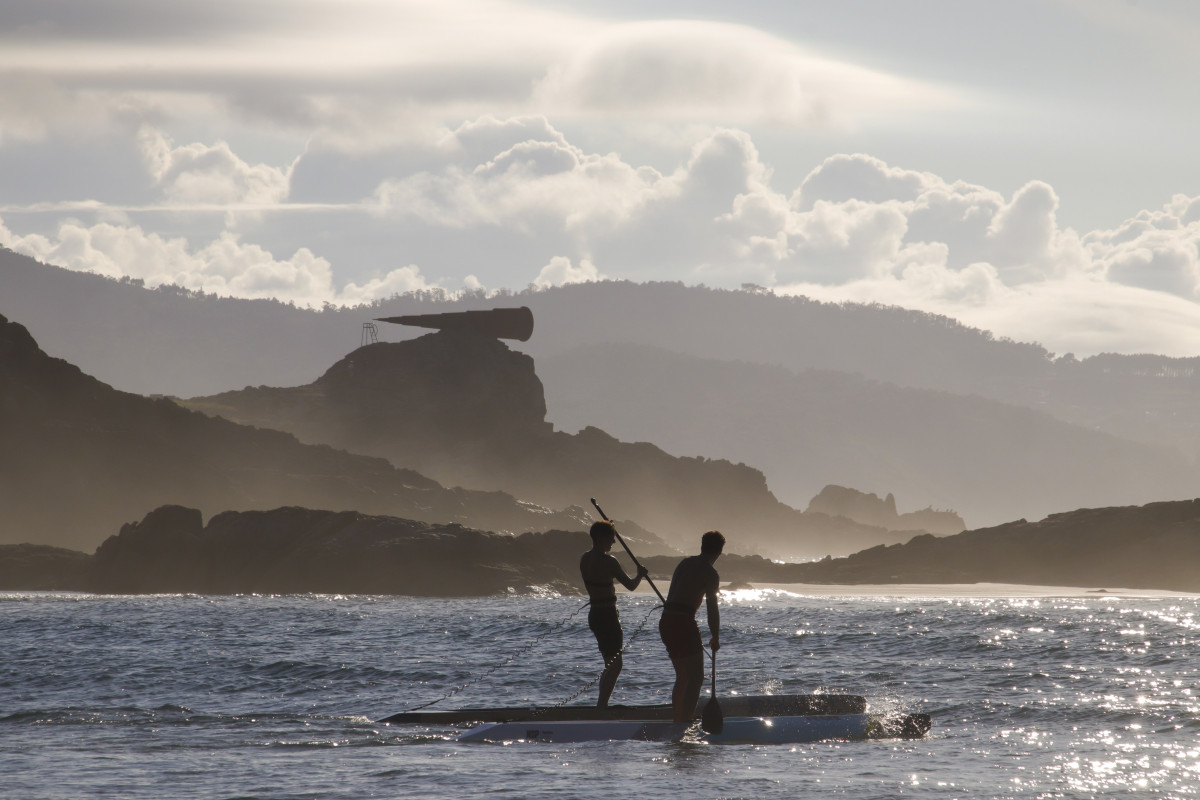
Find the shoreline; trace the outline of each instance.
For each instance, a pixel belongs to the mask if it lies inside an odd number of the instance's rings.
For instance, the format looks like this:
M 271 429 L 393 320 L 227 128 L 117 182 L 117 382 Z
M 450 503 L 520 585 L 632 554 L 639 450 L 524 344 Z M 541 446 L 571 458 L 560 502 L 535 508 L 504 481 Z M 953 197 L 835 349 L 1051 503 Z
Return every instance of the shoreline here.
M 1101 599 L 1136 597 L 1146 598 L 1199 597 L 1199 594 L 1155 589 L 1134 589 L 1122 587 L 1086 587 L 997 583 L 967 584 L 753 584 L 753 589 L 778 590 L 805 596 L 872 596 L 991 598 L 1049 598 L 1060 597 Z
M 923 597 L 976 598 L 1131 598 L 1200 598 L 1200 593 L 1181 592 L 1161 589 L 1139 589 L 1123 587 L 1087 587 L 998 583 L 950 584 L 822 584 L 800 583 L 752 583 L 731 588 L 732 584 L 723 584 L 721 589 L 723 593 L 736 592 L 775 591 L 811 597 L 882 597 L 893 596 L 911 598 Z M 643 584 L 634 593 L 654 596 L 654 590 Z M 669 589 L 669 581 L 654 581 L 665 596 Z

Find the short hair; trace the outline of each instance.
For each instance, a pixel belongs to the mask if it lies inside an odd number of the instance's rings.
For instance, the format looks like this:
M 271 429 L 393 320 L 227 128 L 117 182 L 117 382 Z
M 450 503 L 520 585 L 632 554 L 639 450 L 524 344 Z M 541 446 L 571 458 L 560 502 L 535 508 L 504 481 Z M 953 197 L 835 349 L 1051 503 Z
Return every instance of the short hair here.
M 713 529 L 703 534 L 701 541 L 701 554 L 714 554 L 718 555 L 722 553 L 726 540 L 722 533 Z
M 610 521 L 603 520 L 594 522 L 590 529 L 589 534 L 594 543 L 599 542 L 601 538 L 616 538 L 616 530 Z

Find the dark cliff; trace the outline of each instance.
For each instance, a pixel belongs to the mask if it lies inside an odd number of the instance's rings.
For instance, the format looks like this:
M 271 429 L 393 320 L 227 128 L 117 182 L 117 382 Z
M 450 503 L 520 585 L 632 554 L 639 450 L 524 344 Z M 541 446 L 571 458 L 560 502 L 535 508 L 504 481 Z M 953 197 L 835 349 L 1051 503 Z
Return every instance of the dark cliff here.
M 486 595 L 545 586 L 571 591 L 575 581 L 569 566 L 588 546 L 586 533 L 508 535 L 471 529 L 460 525 L 430 524 L 402 518 L 286 507 L 264 512 L 226 512 L 213 517 L 205 527 L 198 510 L 181 507 L 162 507 L 138 522 L 128 524 L 96 550 L 87 586 L 95 591 L 128 593 L 189 592 L 212 594 L 247 593 L 349 593 L 430 596 Z

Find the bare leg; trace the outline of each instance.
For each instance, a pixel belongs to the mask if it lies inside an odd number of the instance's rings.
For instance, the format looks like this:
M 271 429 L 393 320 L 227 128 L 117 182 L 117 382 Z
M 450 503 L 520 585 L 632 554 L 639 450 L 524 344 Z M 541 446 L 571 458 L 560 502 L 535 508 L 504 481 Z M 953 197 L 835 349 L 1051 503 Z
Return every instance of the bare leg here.
M 611 695 L 623 667 L 623 660 L 619 651 L 613 656 L 605 653 L 606 666 L 599 681 L 599 692 L 598 707 L 607 707 Z
M 676 679 L 672 694 L 674 723 L 688 722 L 693 719 L 703 683 L 703 652 L 698 652 L 683 658 L 672 660 L 676 673 Z

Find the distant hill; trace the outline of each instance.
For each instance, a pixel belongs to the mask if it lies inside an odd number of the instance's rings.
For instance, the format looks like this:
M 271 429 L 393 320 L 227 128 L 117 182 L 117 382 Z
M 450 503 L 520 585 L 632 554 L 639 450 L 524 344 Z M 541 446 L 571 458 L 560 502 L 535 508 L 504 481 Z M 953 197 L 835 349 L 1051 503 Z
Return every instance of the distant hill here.
M 915 507 L 951 507 L 977 525 L 1084 505 L 1145 502 L 1179 497 L 1178 484 L 1194 480 L 1194 464 L 1200 450 L 1200 358 L 1175 359 L 1154 355 L 1055 356 L 1037 344 L 1008 341 L 940 316 L 885 306 L 824 303 L 756 291 L 725 291 L 667 283 L 606 282 L 446 301 L 433 293 L 403 296 L 362 308 L 307 310 L 275 302 L 220 299 L 170 287 L 154 289 L 43 265 L 0 248 L 0 312 L 20 317 L 44 347 L 118 388 L 143 394 L 209 395 L 246 386 L 303 386 L 361 344 L 362 325 L 376 317 L 517 305 L 529 305 L 537 321 L 534 337 L 519 348 L 538 360 L 546 387 L 549 421 L 565 430 L 596 424 L 622 440 L 645 438 L 677 455 L 744 461 L 764 470 L 771 491 L 795 504 L 829 482 L 872 491 L 894 491 Z M 997 402 L 959 405 L 950 420 L 975 430 L 969 438 L 981 445 L 1002 441 L 1015 424 L 1019 431 L 1001 448 L 973 448 L 970 460 L 927 470 L 928 462 L 955 456 L 935 449 L 947 436 L 933 416 L 915 407 L 883 409 L 885 420 L 903 417 L 911 428 L 856 447 L 804 461 L 795 444 L 828 428 L 853 430 L 853 412 L 870 404 L 860 397 L 848 404 L 847 414 L 804 418 L 805 432 L 787 408 L 770 415 L 749 389 L 745 395 L 762 415 L 755 424 L 780 436 L 733 437 L 728 415 L 682 397 L 672 405 L 677 417 L 694 421 L 691 434 L 668 442 L 607 416 L 621 410 L 632 423 L 662 416 L 662 401 L 630 380 L 640 362 L 617 356 L 648 346 L 681 356 L 787 370 L 806 382 L 816 370 L 842 382 L 846 390 L 879 398 L 908 398 L 890 390 L 911 389 Z M 618 408 L 590 394 L 554 363 L 575 360 L 587 368 L 585 346 L 632 345 L 591 366 L 605 381 L 629 388 Z M 1075 435 L 1059 427 L 1051 446 L 1037 442 L 1044 425 L 1018 412 L 1026 408 L 1079 427 Z M 382 324 L 379 333 L 385 341 L 413 338 L 416 331 Z M 1069 472 L 1070 465 L 1095 461 L 1096 482 Z M 1174 449 L 1177 457 L 1131 446 L 1130 442 Z M 936 447 L 925 457 L 906 446 L 911 440 Z M 1117 497 L 1107 495 L 1126 475 L 1136 479 Z M 942 485 L 940 474 L 950 470 L 959 479 Z M 805 465 L 803 474 L 781 468 L 787 463 Z M 1044 478 L 1038 486 L 1025 475 L 1030 470 Z
M 539 360 L 551 417 L 566 431 L 593 424 L 628 440 L 651 440 L 668 451 L 684 455 L 718 452 L 761 469 L 781 501 L 800 507 L 829 483 L 861 489 L 885 488 L 902 498 L 960 512 L 969 524 L 1009 520 L 1015 510 L 1032 517 L 1101 502 L 1130 504 L 1188 496 L 1197 484 L 1197 473 L 1190 461 L 1173 449 L 1133 442 L 1054 418 L 1047 413 L 970 395 L 906 388 L 842 372 L 809 369 L 799 373 L 779 367 L 701 358 L 638 345 L 597 344 Z
M 153 399 L 119 391 L 87 375 L 73 365 L 45 354 L 23 326 L 0 316 L 0 513 L 0 543 L 26 543 L 91 549 L 126 523 L 165 503 L 187 504 L 210 514 L 227 510 L 266 509 L 302 503 L 332 510 L 353 510 L 444 523 L 457 522 L 488 530 L 583 529 L 589 520 L 580 508 L 559 512 L 519 502 L 504 493 L 447 489 L 412 470 L 397 469 L 383 459 L 356 455 L 324 446 L 302 444 L 289 434 L 244 426 L 184 409 L 168 399 Z

